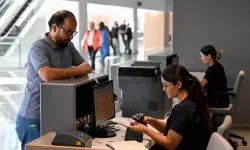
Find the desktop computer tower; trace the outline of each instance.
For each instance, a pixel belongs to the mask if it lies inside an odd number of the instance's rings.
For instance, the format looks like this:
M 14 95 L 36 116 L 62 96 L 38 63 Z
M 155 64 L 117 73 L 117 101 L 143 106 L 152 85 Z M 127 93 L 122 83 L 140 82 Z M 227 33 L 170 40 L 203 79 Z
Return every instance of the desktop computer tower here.
M 109 80 L 109 76 L 107 75 L 90 74 L 79 78 L 73 78 L 61 80 L 57 80 L 45 82 L 41 84 L 40 108 L 41 112 L 40 128 L 40 132 L 41 136 L 49 132 L 57 132 L 76 129 L 76 120 L 82 117 L 84 119 L 93 112 L 93 105 L 90 105 L 92 101 L 91 98 L 93 98 L 89 92 L 91 92 L 93 86 L 98 85 L 94 79 L 95 78 L 101 83 L 105 82 Z

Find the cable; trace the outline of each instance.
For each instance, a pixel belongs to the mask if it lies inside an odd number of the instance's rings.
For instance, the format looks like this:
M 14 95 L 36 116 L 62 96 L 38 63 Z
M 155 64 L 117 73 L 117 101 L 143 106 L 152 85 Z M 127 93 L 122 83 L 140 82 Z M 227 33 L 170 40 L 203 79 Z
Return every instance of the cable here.
M 99 83 L 99 82 L 96 77 L 93 78 L 98 85 Z

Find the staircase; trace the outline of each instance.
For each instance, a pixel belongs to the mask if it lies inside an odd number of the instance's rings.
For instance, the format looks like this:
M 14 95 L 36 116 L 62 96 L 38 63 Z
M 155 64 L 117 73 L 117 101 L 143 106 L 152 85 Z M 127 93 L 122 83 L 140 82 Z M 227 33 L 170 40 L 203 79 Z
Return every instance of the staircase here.
M 13 0 L 1 0 L 0 5 L 0 17 L 4 14 L 9 7 L 13 2 Z
M 22 14 L 32 1 L 33 0 L 27 0 L 25 4 L 23 6 L 19 11 L 17 14 L 12 20 L 9 24 L 1 34 L 1 36 L 5 36 L 8 32 L 10 32 L 12 33 L 8 36 L 16 36 L 19 34 L 17 33 L 21 31 L 19 31 L 17 26 L 16 28 L 15 25 L 16 22 Z M 10 30 L 13 29 L 13 28 L 15 27 L 15 28 L 14 30 Z
M 5 56 L 13 52 L 13 51 L 18 45 L 19 40 L 19 36 L 20 34 L 33 16 L 41 6 L 44 0 L 28 0 L 22 5 L 21 9 L 17 12 L 15 16 L 10 22 L 0 35 L 0 58 Z M 20 18 L 22 17 L 21 22 L 22 23 L 17 25 L 17 22 L 20 22 Z M 30 12 L 27 16 L 27 11 Z M 32 4 L 34 7 L 34 8 L 30 5 Z M 24 15 L 22 14 L 26 14 L 26 16 Z M 35 7 L 34 5 L 35 3 Z

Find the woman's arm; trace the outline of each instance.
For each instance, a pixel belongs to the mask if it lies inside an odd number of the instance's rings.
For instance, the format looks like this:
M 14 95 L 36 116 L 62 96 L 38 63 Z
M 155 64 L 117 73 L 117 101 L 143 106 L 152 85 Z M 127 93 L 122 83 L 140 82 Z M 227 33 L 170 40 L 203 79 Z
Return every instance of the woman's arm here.
M 162 146 L 168 149 L 169 150 L 175 149 L 180 143 L 183 137 L 184 136 L 182 136 L 174 131 L 173 130 L 169 130 L 168 134 L 166 135 L 168 136 L 165 136 L 161 134 L 157 133 L 154 131 L 148 128 L 149 129 L 145 131 L 145 135 L 146 134 L 150 137 L 157 143 Z
M 131 129 L 137 132 L 144 133 L 148 135 L 150 137 L 157 143 L 162 146 L 170 150 L 175 149 L 180 143 L 183 137 L 184 136 L 182 136 L 176 132 L 170 129 L 168 132 L 167 136 L 164 136 L 164 135 L 153 130 L 149 128 L 142 124 L 138 123 L 134 122 L 136 123 L 132 123 L 130 127 Z
M 203 78 L 201 81 L 201 86 L 204 88 L 208 83 L 207 79 Z
M 163 133 L 165 132 L 166 126 L 166 122 L 161 121 L 151 117 L 147 117 L 145 116 L 144 122 L 150 125 L 160 132 Z

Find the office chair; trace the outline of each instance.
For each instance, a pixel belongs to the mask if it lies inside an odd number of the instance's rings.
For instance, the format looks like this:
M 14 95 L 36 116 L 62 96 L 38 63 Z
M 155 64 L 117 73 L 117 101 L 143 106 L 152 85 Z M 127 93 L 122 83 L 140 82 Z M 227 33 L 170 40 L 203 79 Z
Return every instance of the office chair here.
M 218 133 L 222 136 L 227 140 L 229 137 L 230 131 L 231 133 L 232 121 L 232 117 L 229 115 L 227 115 L 224 120 L 223 123 L 224 124 L 221 124 L 218 128 L 217 133 Z
M 217 93 L 213 95 L 229 95 L 230 99 L 230 102 L 229 107 L 225 108 L 210 108 L 210 112 L 212 112 L 214 114 L 218 114 L 220 117 L 222 123 L 224 118 L 224 117 L 233 113 L 233 112 L 238 110 L 238 105 L 240 98 L 241 84 L 244 77 L 244 71 L 240 71 L 235 82 L 234 88 L 230 88 L 229 87 L 228 92 L 222 93 Z M 245 145 L 247 145 L 247 143 L 244 138 L 234 134 L 230 133 L 229 136 L 232 137 L 237 138 L 242 140 L 242 144 Z
M 219 134 L 215 132 L 214 132 L 211 137 L 210 139 L 206 150 L 233 150 L 233 147 L 229 144 L 227 140 L 226 140 Z
M 237 142 L 232 141 L 229 137 L 231 131 L 232 123 L 232 117 L 229 115 L 227 115 L 224 119 L 223 123 L 218 127 L 217 132 L 218 133 L 222 136 L 227 140 L 228 140 L 228 141 L 234 149 L 235 150 L 239 147 L 238 146 Z

